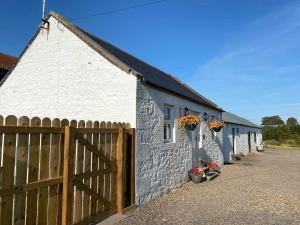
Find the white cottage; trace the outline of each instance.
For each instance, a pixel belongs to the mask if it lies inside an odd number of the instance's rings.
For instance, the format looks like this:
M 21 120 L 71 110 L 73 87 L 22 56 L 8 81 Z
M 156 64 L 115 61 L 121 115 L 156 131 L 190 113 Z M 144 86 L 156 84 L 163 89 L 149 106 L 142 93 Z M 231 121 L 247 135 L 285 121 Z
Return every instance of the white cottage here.
M 136 203 L 141 204 L 161 195 L 170 189 L 179 185 L 187 180 L 187 170 L 197 163 L 198 158 L 223 164 L 222 146 L 223 142 L 222 132 L 216 133 L 211 131 L 207 125 L 209 121 L 217 118 L 221 119 L 223 110 L 218 106 L 172 76 L 140 60 L 118 48 L 75 26 L 56 13 L 52 12 L 25 49 L 13 71 L 4 78 L 0 85 L 0 114 L 4 116 L 11 114 L 18 116 L 25 115 L 30 117 L 34 116 L 56 118 L 63 118 L 81 120 L 93 120 L 129 122 L 136 130 Z M 207 121 L 202 121 L 195 131 L 182 130 L 178 128 L 177 119 L 187 111 L 200 114 Z
M 231 113 L 227 112 L 223 112 L 222 118 L 227 126 L 223 129 L 223 143 L 224 147 L 223 148 L 224 162 L 227 163 L 231 161 L 233 155 L 237 155 L 242 154 L 247 155 L 252 151 L 256 151 L 258 146 L 262 145 L 262 135 L 261 128 L 257 125 L 243 118 Z

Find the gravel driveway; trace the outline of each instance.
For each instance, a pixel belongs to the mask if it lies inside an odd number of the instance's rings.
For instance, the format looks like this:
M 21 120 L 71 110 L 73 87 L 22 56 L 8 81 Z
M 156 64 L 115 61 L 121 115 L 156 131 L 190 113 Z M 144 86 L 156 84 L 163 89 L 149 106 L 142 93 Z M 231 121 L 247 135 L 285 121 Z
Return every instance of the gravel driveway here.
M 300 225 L 300 151 L 274 150 L 268 150 L 264 153 L 258 153 L 248 156 L 237 162 L 231 165 L 227 165 L 222 168 L 222 175 L 213 181 L 209 181 L 196 185 L 190 182 L 172 191 L 161 198 L 144 205 L 131 213 L 129 217 L 117 224 L 147 224 L 151 225 L 156 224 L 178 224 L 182 225 L 193 224 L 200 224 L 228 225 L 239 224 L 243 225 L 250 224 L 270 224 L 275 225 L 280 224 L 287 225 Z

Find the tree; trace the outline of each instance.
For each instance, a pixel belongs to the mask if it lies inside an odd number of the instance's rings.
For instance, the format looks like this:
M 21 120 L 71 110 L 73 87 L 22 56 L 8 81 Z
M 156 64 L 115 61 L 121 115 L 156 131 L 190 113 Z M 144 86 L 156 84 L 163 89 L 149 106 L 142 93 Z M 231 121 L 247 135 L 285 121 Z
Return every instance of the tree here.
M 298 125 L 298 122 L 296 118 L 292 117 L 291 117 L 287 119 L 287 125 L 291 127 L 291 126 L 295 126 Z
M 275 115 L 277 116 L 273 116 L 267 117 L 267 116 L 262 118 L 262 125 L 269 126 L 283 125 L 285 124 L 283 120 L 281 119 L 279 115 Z

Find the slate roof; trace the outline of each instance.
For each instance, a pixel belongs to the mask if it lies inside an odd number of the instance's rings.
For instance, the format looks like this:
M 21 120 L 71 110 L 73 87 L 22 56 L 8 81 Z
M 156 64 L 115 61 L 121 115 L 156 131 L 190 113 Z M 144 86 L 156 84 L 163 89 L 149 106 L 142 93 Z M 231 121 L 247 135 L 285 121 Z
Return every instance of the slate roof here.
M 129 72 L 139 77 L 142 77 L 145 82 L 155 86 L 156 87 L 188 99 L 195 102 L 199 103 L 208 107 L 219 111 L 223 111 L 220 107 L 197 92 L 188 86 L 171 75 L 164 72 L 144 62 L 107 42 L 95 36 L 72 24 L 56 12 L 51 12 L 48 17 L 52 16 L 55 18 L 75 34 L 95 50 L 111 62 L 116 65 L 123 70 L 129 73 Z
M 17 58 L 13 56 L 8 55 L 0 52 L 0 69 L 6 70 L 10 70 L 17 61 Z
M 235 124 L 242 125 L 249 127 L 259 128 L 261 127 L 257 125 L 244 118 L 238 116 L 232 113 L 227 112 L 223 112 L 222 115 L 222 119 L 227 123 L 231 123 Z

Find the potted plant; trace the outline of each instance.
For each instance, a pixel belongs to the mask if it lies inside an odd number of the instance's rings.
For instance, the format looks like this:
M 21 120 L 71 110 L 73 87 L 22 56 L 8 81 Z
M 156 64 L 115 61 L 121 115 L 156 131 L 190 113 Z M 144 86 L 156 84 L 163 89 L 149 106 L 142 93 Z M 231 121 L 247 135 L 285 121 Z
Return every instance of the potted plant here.
M 225 125 L 224 121 L 212 121 L 214 122 L 210 122 L 209 125 L 210 129 L 212 129 L 216 132 L 219 132 Z
M 193 168 L 193 169 L 189 171 L 189 175 L 193 183 L 197 184 L 202 182 L 203 178 L 204 172 L 201 168 L 197 167 Z
M 198 124 L 199 124 L 201 120 L 200 121 L 200 116 L 196 115 L 190 115 L 192 114 L 185 116 L 184 116 L 180 118 L 179 119 L 179 128 L 183 129 L 186 128 L 188 130 L 194 130 Z
M 205 166 L 205 161 L 201 159 L 198 160 L 199 166 L 200 168 L 204 168 Z
M 209 173 L 215 172 L 219 172 L 219 165 L 218 167 L 217 163 L 213 162 L 208 162 L 206 166 L 209 168 Z

